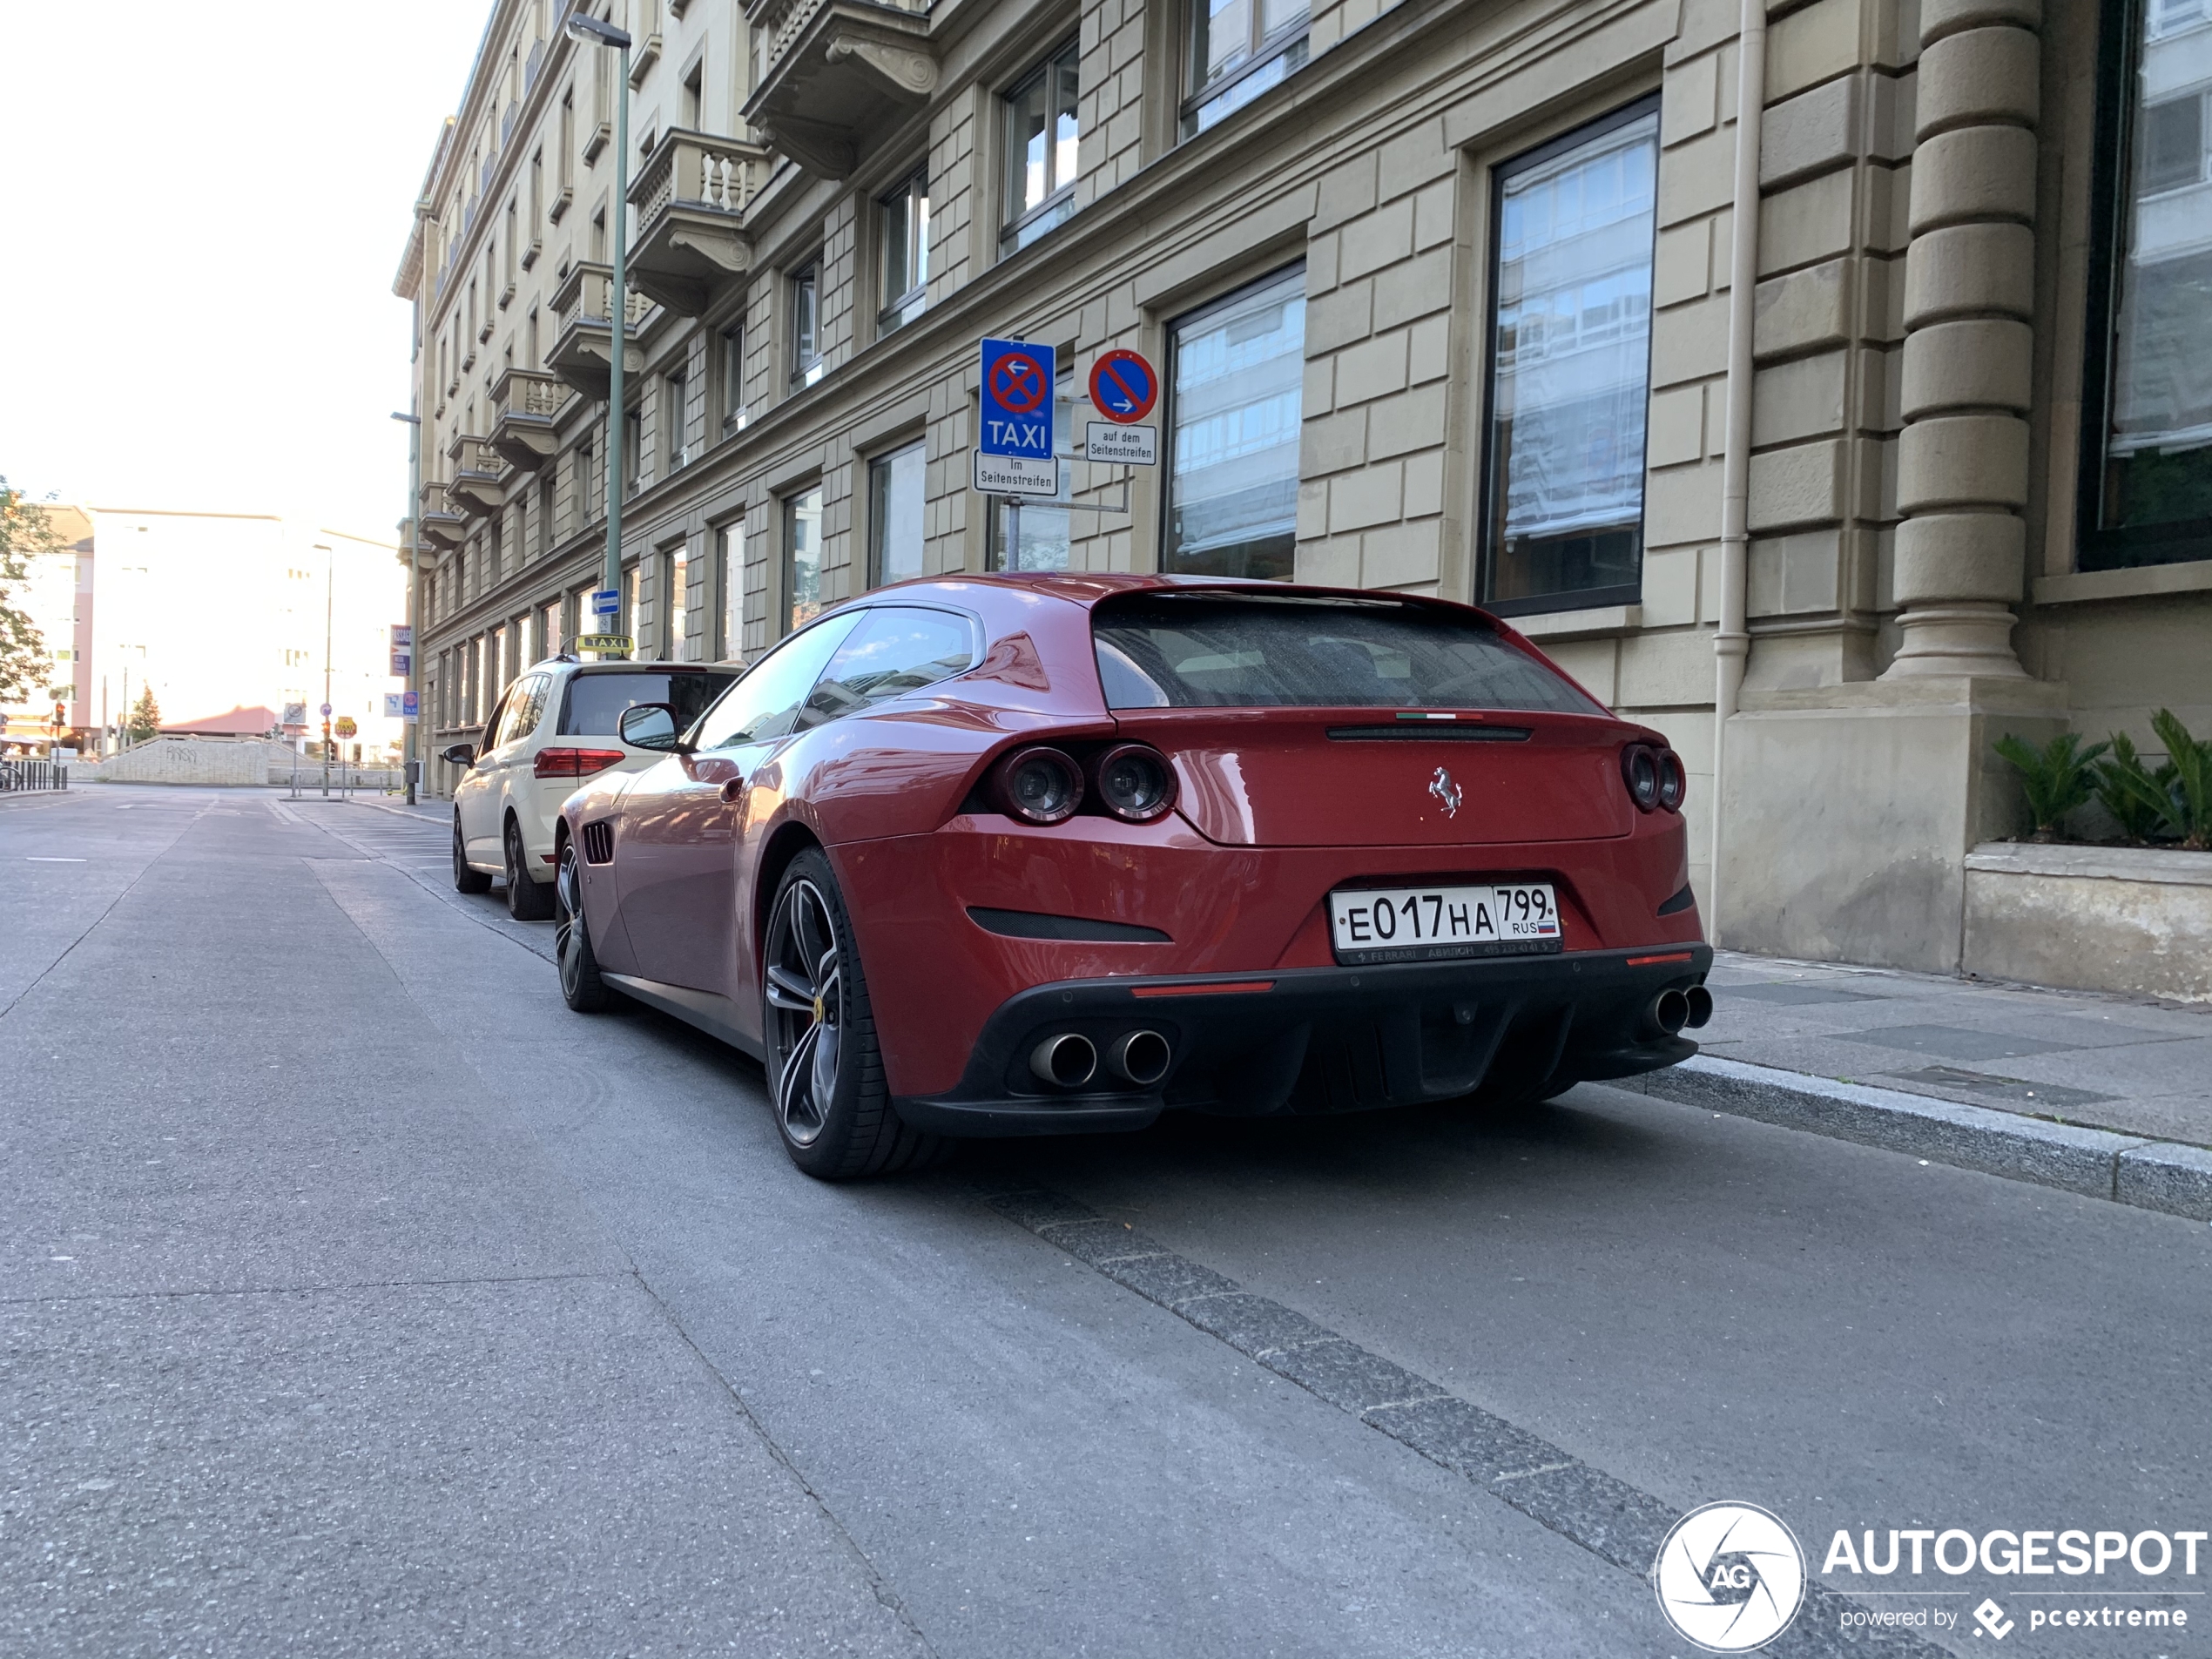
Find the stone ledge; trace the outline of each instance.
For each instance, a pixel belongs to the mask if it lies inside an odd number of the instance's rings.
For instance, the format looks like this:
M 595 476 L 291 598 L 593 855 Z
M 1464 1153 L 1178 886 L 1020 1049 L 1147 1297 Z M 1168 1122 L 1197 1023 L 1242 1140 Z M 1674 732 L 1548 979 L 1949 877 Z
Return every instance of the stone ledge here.
M 2212 590 L 2212 561 L 2194 561 L 2106 570 L 2074 572 L 2034 578 L 2032 584 L 2033 603 L 2038 605 L 2117 600 L 2134 597 Z
M 2188 886 L 2212 886 L 2212 853 L 2168 848 L 2087 845 L 1990 842 L 1977 846 L 1965 860 L 1969 871 L 2014 875 L 2122 880 Z
M 1608 636 L 1635 631 L 1642 626 L 1642 608 L 1639 604 L 1501 617 L 1502 621 L 1529 639 L 1555 640 Z
M 2212 853 L 2165 849 L 1985 842 L 1966 856 L 1962 965 L 1971 972 L 1997 979 L 2168 999 L 2186 1003 L 2212 1002 Z

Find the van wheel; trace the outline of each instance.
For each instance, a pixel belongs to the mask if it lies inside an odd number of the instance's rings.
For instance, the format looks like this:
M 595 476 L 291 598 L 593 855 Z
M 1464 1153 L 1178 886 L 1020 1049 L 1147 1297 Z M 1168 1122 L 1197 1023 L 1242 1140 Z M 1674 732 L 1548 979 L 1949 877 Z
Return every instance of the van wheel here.
M 523 921 L 538 921 L 551 919 L 556 908 L 553 884 L 538 882 L 531 877 L 517 821 L 509 817 L 503 838 L 508 909 L 514 919 Z
M 493 878 L 474 869 L 467 860 L 457 809 L 454 821 L 452 853 L 454 887 L 462 894 L 481 894 L 489 892 Z

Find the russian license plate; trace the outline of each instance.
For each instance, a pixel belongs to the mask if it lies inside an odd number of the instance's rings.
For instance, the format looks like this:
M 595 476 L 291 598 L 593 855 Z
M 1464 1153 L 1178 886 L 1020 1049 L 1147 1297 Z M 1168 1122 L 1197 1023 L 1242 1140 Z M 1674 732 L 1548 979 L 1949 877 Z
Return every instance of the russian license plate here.
M 1560 950 L 1561 928 L 1552 886 L 1526 883 L 1438 887 L 1340 890 L 1328 895 L 1332 942 L 1338 961 L 1351 964 L 1416 961 Z

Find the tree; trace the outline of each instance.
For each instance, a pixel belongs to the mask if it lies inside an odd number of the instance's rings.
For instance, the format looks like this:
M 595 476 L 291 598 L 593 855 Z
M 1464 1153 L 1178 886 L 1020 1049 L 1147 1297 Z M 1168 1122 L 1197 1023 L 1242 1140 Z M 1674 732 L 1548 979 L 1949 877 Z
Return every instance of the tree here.
M 30 558 L 61 546 L 61 539 L 43 507 L 7 485 L 4 476 L 0 476 L 0 703 L 25 701 L 46 690 L 50 657 L 42 634 L 17 604 L 20 590 L 28 578 Z
M 130 740 L 133 743 L 147 742 L 158 735 L 162 718 L 158 702 L 149 685 L 142 691 L 131 709 L 127 731 Z

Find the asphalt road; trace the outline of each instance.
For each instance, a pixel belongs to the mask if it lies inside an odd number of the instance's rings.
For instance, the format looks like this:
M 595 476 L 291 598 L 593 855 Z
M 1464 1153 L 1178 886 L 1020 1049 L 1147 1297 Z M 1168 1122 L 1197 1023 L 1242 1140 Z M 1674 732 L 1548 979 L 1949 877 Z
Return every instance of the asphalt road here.
M 1835 1527 L 2201 1529 L 2212 1523 L 2212 1228 L 1595 1087 L 1504 1123 L 1446 1109 L 1281 1124 L 1173 1120 L 1143 1136 L 982 1148 L 909 1182 L 831 1189 L 799 1177 L 777 1145 L 756 1065 L 652 1013 L 575 1017 L 558 1001 L 545 927 L 450 892 L 442 826 L 362 806 L 110 786 L 0 814 L 0 1654 L 1686 1656 L 1645 1582 L 1650 1519 L 1724 1498 L 1774 1509 L 1820 1561 Z M 1974 1574 L 1855 1605 L 1969 1609 L 1990 1592 L 2013 1621 L 2005 1652 L 2183 1655 L 2206 1648 L 2204 1578 L 2006 1580 Z M 2054 1590 L 2139 1593 L 2193 1614 L 2187 1631 L 2030 1631 Z M 1774 1652 L 1851 1652 L 1824 1591 Z M 1310 1334 L 1277 1348 L 1207 1310 L 1236 1307 Z M 1938 1646 L 1987 1652 L 1969 1616 Z M 1905 1584 L 1830 1574 L 1831 1590 Z

